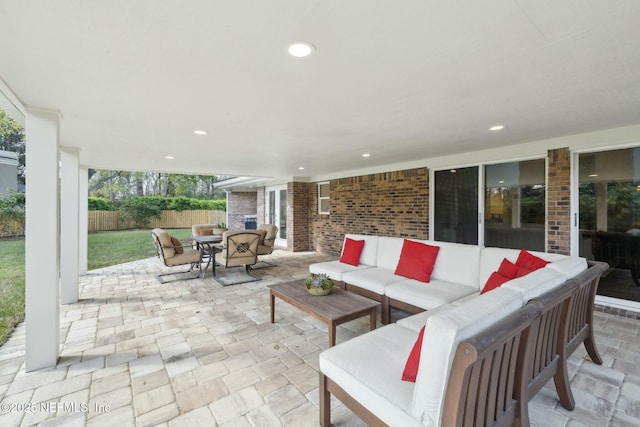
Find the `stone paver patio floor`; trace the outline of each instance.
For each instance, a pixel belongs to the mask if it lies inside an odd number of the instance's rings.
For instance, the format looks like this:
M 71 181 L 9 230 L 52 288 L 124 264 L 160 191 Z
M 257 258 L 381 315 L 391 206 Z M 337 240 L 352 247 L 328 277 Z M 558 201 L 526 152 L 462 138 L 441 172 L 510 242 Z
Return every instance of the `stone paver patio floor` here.
M 327 260 L 327 256 L 311 252 L 295 253 L 277 251 L 269 257 L 277 266 L 255 270 L 264 280 L 222 288 L 209 274 L 205 278 L 160 284 L 156 275 L 167 270 L 154 258 L 92 271 L 80 279 L 80 303 L 61 306 L 61 357 L 56 368 L 24 373 L 25 327 L 22 323 L 0 349 L 0 426 L 131 426 L 135 425 L 196 426 L 318 426 L 318 354 L 327 347 L 327 325 L 278 300 L 275 325 L 269 322 L 269 284 L 306 277 L 309 263 Z M 640 321 L 595 312 L 597 342 L 605 363 L 601 366 L 593 364 L 582 347 L 570 358 L 571 381 L 577 407 L 573 412 L 559 406 L 551 381 L 530 403 L 532 424 L 539 426 L 640 426 Z M 368 318 L 361 318 L 338 327 L 337 343 L 368 331 Z M 364 424 L 335 399 L 331 418 L 336 426 L 360 426 Z

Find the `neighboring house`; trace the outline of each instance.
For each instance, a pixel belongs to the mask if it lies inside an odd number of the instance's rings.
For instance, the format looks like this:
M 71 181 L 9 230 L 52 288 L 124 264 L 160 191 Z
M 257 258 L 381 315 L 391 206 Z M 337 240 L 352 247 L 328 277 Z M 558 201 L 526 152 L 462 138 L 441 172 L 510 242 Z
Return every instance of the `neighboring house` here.
M 18 153 L 0 150 L 0 197 L 11 191 L 18 191 Z

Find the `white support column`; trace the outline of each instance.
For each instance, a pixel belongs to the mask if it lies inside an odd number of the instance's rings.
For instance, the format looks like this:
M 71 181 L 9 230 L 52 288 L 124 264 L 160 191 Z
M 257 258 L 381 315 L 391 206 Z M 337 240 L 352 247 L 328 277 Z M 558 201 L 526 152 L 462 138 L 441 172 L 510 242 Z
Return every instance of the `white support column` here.
M 26 171 L 28 178 L 26 186 L 26 228 L 25 251 L 26 301 L 26 348 L 25 361 L 26 371 L 31 371 L 56 365 L 59 354 L 60 313 L 59 269 L 60 265 L 59 248 L 60 244 L 59 221 L 59 126 L 60 116 L 57 112 L 27 108 L 26 129 Z
M 79 167 L 79 222 L 78 220 L 79 251 L 78 255 L 79 259 L 79 275 L 85 275 L 88 271 L 88 168 L 84 167 Z
M 72 148 L 63 148 L 60 155 L 61 167 L 60 233 L 60 298 L 62 304 L 69 304 L 78 302 L 79 292 L 79 150 Z

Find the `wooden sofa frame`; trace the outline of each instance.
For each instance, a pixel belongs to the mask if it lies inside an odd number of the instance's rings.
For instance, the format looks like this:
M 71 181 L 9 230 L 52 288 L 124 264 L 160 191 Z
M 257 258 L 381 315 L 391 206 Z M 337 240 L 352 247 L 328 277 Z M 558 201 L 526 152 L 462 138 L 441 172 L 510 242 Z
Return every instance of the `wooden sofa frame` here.
M 588 269 L 554 289 L 532 300 L 522 308 L 485 331 L 461 343 L 457 348 L 447 388 L 443 411 L 443 425 L 458 426 L 486 425 L 501 426 L 506 425 L 529 426 L 528 403 L 543 386 L 553 377 L 560 403 L 571 411 L 575 405 L 568 378 L 567 358 L 583 343 L 593 363 L 602 364 L 593 335 L 593 309 L 595 296 L 601 275 L 609 267 L 605 262 L 588 261 Z M 320 425 L 325 427 L 330 425 L 330 393 L 334 395 L 370 426 L 385 425 L 380 419 L 354 399 L 337 384 L 320 372 Z M 517 361 L 514 375 L 508 374 L 507 384 L 490 382 L 491 389 L 486 388 L 489 378 L 503 378 L 503 373 L 493 371 L 492 361 L 507 360 L 511 363 L 511 356 Z M 512 317 L 517 314 L 521 316 L 532 316 L 529 322 L 518 322 Z M 504 354 L 497 354 L 504 349 Z
M 442 425 L 451 426 L 474 426 L 478 425 L 499 427 L 512 425 L 516 420 L 520 405 L 513 399 L 516 380 L 519 348 L 528 342 L 523 335 L 539 312 L 536 305 L 531 304 L 521 308 L 480 333 L 460 343 L 455 353 L 444 402 Z M 386 426 L 384 422 L 353 398 L 331 379 L 320 372 L 320 426 L 327 427 L 331 425 L 331 418 L 330 394 L 334 395 L 365 422 L 368 426 Z M 478 405 L 481 400 L 484 404 Z

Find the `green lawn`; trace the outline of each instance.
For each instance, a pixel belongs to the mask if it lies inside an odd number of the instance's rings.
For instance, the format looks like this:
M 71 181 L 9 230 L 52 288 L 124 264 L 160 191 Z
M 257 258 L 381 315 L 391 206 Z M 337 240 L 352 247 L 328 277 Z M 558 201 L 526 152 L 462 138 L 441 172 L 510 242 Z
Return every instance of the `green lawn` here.
M 0 241 L 0 345 L 5 342 L 13 327 L 24 318 L 25 288 L 24 255 L 24 239 Z M 156 252 L 152 242 L 149 230 L 134 230 L 130 231 L 103 232 L 88 234 L 88 269 L 90 270 L 155 256 Z M 191 229 L 170 230 L 170 234 L 180 239 L 191 236 Z

